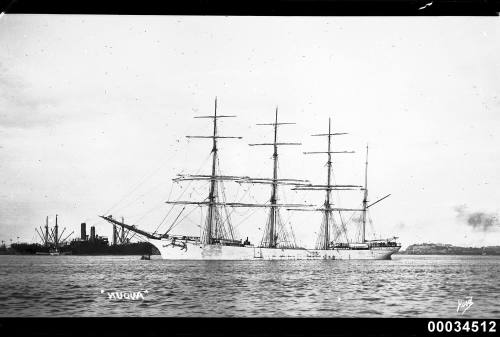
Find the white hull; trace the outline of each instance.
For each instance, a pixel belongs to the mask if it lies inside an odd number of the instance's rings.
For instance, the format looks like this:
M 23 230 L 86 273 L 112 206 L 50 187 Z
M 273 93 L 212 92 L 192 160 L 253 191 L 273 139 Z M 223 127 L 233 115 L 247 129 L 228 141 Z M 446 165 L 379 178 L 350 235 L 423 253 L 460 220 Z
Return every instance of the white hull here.
M 396 246 L 394 247 L 373 247 L 369 249 L 360 249 L 362 250 L 354 249 L 334 249 L 335 259 L 342 260 L 390 260 L 392 255 L 393 254 L 399 251 L 400 247 Z
M 191 242 L 185 242 L 185 246 L 172 245 L 170 239 L 160 240 L 154 240 L 152 239 L 148 241 L 155 246 L 160 252 L 162 259 L 175 260 L 334 260 L 384 260 L 391 259 L 391 255 L 398 251 L 400 247 L 378 247 L 370 249 L 333 249 L 327 250 L 305 249 L 281 248 L 265 248 L 249 246 L 239 246 L 209 245 Z

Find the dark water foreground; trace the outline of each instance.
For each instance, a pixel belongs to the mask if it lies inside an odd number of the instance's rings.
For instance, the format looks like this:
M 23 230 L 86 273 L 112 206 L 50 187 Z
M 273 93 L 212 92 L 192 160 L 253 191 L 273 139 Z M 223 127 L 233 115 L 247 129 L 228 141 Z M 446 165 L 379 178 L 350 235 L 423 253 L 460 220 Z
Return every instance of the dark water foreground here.
M 369 317 L 475 317 L 492 318 L 500 316 L 500 257 L 487 256 L 400 256 L 387 261 L 167 261 L 155 256 L 149 261 L 142 261 L 136 256 L 0 256 L 0 316 L 250 316 Z M 457 313 L 458 300 L 466 301 L 471 296 L 473 304 L 462 314 L 463 308 Z M 121 295 L 129 298 L 120 300 Z

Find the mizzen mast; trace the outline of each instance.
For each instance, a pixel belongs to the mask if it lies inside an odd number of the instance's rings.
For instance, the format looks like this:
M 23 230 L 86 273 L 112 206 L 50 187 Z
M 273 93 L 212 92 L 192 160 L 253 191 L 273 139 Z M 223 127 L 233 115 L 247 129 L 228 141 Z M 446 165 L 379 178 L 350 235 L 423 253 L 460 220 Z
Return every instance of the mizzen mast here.
M 307 185 L 297 185 L 293 190 L 322 190 L 326 191 L 325 200 L 322 208 L 318 208 L 310 210 L 311 211 L 319 211 L 323 212 L 323 219 L 322 224 L 318 238 L 317 249 L 329 249 L 331 233 L 330 232 L 330 226 L 333 222 L 333 217 L 332 215 L 333 211 L 357 211 L 357 209 L 335 208 L 332 207 L 331 196 L 331 190 L 353 190 L 361 188 L 361 186 L 353 185 L 332 185 L 332 154 L 349 153 L 354 153 L 354 151 L 331 151 L 331 142 L 332 136 L 346 135 L 348 133 L 332 133 L 331 128 L 331 120 L 329 117 L 328 129 L 328 133 L 322 134 L 315 134 L 310 136 L 327 136 L 327 151 L 309 152 L 304 152 L 304 154 L 327 154 L 327 180 L 326 185 L 315 185 L 311 184 Z M 296 209 L 302 211 L 309 211 L 309 209 Z

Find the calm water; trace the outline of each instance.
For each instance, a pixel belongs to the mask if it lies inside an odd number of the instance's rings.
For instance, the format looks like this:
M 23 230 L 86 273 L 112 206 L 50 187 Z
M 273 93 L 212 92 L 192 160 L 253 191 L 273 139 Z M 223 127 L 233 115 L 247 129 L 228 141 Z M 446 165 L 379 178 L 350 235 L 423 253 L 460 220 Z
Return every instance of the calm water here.
M 457 300 L 472 296 L 473 304 L 462 317 L 500 317 L 500 258 L 488 256 L 394 256 L 392 261 L 254 261 L 240 262 L 198 261 L 180 262 L 160 260 L 158 256 L 149 261 L 142 261 L 136 256 L 105 256 L 98 257 L 76 256 L 0 256 L 0 316 L 259 316 L 293 316 L 338 317 L 362 316 L 375 317 L 458 317 Z M 144 300 L 110 300 L 105 292 L 122 291 L 138 291 L 142 289 L 148 290 Z

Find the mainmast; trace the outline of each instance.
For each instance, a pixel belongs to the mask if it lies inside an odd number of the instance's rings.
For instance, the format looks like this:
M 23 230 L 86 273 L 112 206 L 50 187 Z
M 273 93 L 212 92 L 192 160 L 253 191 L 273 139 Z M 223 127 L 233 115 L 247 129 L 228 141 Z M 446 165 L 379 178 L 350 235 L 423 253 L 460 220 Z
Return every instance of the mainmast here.
M 368 166 L 368 144 L 366 147 L 365 173 L 364 190 L 363 206 L 362 219 L 362 238 L 361 242 L 364 243 L 365 241 L 365 236 L 366 220 L 366 216 L 368 205 L 367 207 L 368 202 L 367 198 L 368 198 L 367 178 Z
M 278 199 L 277 194 L 278 185 L 282 183 L 286 184 L 292 182 L 305 182 L 302 180 L 288 179 L 285 181 L 278 179 L 278 146 L 283 145 L 301 145 L 301 143 L 290 143 L 278 142 L 277 134 L 278 126 L 281 125 L 288 125 L 296 123 L 278 122 L 278 107 L 275 108 L 275 119 L 274 123 L 261 123 L 256 125 L 269 125 L 273 126 L 274 135 L 274 139 L 273 143 L 248 144 L 251 146 L 256 146 L 269 145 L 273 146 L 273 175 L 270 181 L 272 189 L 271 190 L 269 219 L 262 243 L 263 246 L 273 248 L 277 247 L 278 241 L 277 228 L 279 220 L 279 207 L 282 206 L 277 204 Z M 263 179 L 255 178 L 253 179 L 249 178 L 248 182 L 266 183 Z
M 294 190 L 325 190 L 325 201 L 322 208 L 312 209 L 296 209 L 300 211 L 319 211 L 323 212 L 323 219 L 322 224 L 318 238 L 317 249 L 329 249 L 331 237 L 330 228 L 331 223 L 333 223 L 333 217 L 332 215 L 333 211 L 356 211 L 356 209 L 338 208 L 333 208 L 331 201 L 331 190 L 352 190 L 360 188 L 362 186 L 352 185 L 332 185 L 332 154 L 347 153 L 354 153 L 354 151 L 331 151 L 331 144 L 332 136 L 346 135 L 348 133 L 332 133 L 331 126 L 331 118 L 329 118 L 328 127 L 328 133 L 324 134 L 315 134 L 311 136 L 327 136 L 327 151 L 311 152 L 304 152 L 304 154 L 327 154 L 327 160 L 326 164 L 327 168 L 327 180 L 326 185 L 315 185 L 311 184 L 307 185 L 297 185 Z
M 323 242 L 322 246 L 325 247 L 322 249 L 328 249 L 329 244 L 330 240 L 329 225 L 329 220 L 331 216 L 332 211 L 331 210 L 330 198 L 331 192 L 331 188 L 326 188 L 326 196 L 324 205 L 325 209 L 324 213 L 325 225 L 325 233 Z M 330 187 L 331 187 L 331 170 L 332 166 L 331 157 L 331 120 L 329 117 L 328 132 L 328 142 L 327 157 L 328 155 L 327 164 L 327 187 Z

